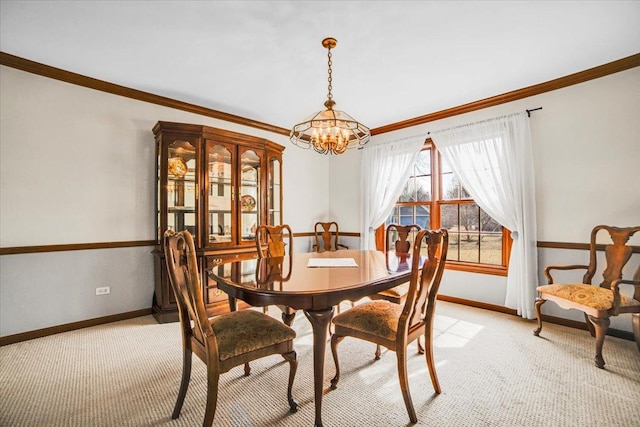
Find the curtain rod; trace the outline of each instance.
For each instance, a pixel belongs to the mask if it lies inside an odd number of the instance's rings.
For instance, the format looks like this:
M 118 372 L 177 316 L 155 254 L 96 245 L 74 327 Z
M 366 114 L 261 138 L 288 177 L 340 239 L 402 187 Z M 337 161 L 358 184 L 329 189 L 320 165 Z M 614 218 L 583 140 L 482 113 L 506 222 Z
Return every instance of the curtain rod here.
M 531 117 L 531 112 L 541 110 L 544 108 L 542 107 L 538 107 L 536 108 L 530 109 L 526 109 L 525 112 L 527 113 L 528 117 Z M 504 117 L 506 116 L 500 116 L 493 119 L 487 119 L 477 123 L 480 123 L 486 121 L 493 120 L 497 118 Z M 455 126 L 458 127 L 467 126 L 465 125 L 461 125 L 459 126 Z M 428 133 L 427 131 L 427 135 L 429 135 L 431 134 L 430 130 Z

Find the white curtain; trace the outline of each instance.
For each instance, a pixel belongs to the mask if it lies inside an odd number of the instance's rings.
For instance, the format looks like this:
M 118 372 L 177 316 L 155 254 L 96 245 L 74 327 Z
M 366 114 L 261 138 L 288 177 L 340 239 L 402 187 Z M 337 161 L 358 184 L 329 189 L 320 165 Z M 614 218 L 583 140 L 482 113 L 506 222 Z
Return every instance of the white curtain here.
M 363 151 L 361 173 L 362 209 L 361 228 L 361 249 L 375 249 L 375 229 L 381 225 L 390 214 L 406 183 L 427 136 L 423 135 L 383 143 L 366 145 Z
M 535 318 L 534 313 L 538 268 L 536 242 L 536 217 L 533 161 L 529 120 L 526 113 L 522 112 L 494 119 L 431 133 L 432 139 L 443 157 L 449 164 L 461 183 L 478 205 L 481 208 L 502 225 L 512 231 L 513 244 L 510 256 L 505 306 L 516 310 L 520 316 L 529 319 Z

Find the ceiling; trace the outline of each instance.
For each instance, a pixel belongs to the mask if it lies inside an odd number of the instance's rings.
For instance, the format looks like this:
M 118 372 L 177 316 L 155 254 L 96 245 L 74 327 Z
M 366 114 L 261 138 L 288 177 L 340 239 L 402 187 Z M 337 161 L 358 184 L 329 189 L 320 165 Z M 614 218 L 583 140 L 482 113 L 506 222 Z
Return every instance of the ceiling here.
M 333 53 L 333 94 L 336 106 L 372 129 L 537 84 L 640 53 L 640 1 L 113 1 L 0 1 L 0 51 L 83 75 L 281 127 L 286 129 L 322 108 L 327 95 L 327 53 L 320 41 L 330 35 L 339 41 Z

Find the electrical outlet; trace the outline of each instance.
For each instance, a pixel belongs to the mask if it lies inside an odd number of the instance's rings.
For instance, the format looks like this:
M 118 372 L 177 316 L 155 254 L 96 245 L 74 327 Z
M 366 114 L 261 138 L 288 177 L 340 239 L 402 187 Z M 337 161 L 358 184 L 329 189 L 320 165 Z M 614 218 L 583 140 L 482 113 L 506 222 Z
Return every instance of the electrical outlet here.
M 105 295 L 110 293 L 110 287 L 106 286 L 108 287 L 100 287 L 96 288 L 96 295 Z

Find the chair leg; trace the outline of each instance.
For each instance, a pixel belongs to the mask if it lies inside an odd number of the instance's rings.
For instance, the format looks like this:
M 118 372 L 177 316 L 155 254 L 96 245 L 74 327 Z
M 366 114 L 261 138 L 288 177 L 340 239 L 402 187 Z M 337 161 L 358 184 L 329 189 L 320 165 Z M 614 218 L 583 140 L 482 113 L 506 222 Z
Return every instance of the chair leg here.
M 547 301 L 543 299 L 537 299 L 534 305 L 537 319 L 537 327 L 533 332 L 535 336 L 539 336 L 540 333 L 542 329 L 542 327 L 541 306 Z
M 418 351 L 419 354 L 424 354 L 425 352 L 425 350 L 420 340 L 420 337 L 418 337 L 417 341 L 416 339 Z
M 433 353 L 433 346 L 431 337 L 427 337 L 425 334 L 425 350 L 424 350 L 426 361 L 430 376 L 434 389 L 437 394 L 441 394 L 441 389 L 437 375 L 435 365 Z M 418 340 L 419 343 L 419 337 Z
M 336 371 L 334 378 L 331 381 L 331 389 L 334 390 L 337 388 L 337 383 L 339 382 L 340 374 L 339 360 L 338 359 L 337 348 L 338 344 L 346 337 L 333 334 L 331 338 L 331 349 Z
M 245 362 L 244 367 L 244 376 L 249 376 L 251 371 L 251 368 L 249 362 Z
M 214 371 L 213 364 L 207 364 L 207 398 L 204 421 L 203 422 L 203 427 L 211 427 L 213 422 L 216 410 L 218 392 L 219 378 L 219 373 Z
M 407 411 L 410 419 L 412 423 L 417 423 L 417 418 L 410 394 L 408 380 L 406 358 L 406 347 L 404 348 L 399 348 L 396 353 L 397 359 L 397 364 L 400 386 Z
M 292 351 L 287 353 L 282 354 L 284 359 L 289 362 L 290 366 L 289 380 L 288 382 L 287 397 L 290 408 L 290 412 L 293 413 L 297 412 L 298 408 L 298 403 L 293 399 L 292 394 L 292 389 L 295 376 L 297 369 L 298 363 L 297 359 L 297 355 L 295 351 Z
M 591 320 L 590 316 L 585 313 L 584 312 L 585 322 L 590 333 L 592 337 L 596 337 L 596 329 L 594 325 Z
M 592 316 L 589 316 L 589 320 L 595 328 L 596 344 L 596 348 L 595 363 L 598 368 L 604 369 L 605 362 L 602 356 L 602 350 L 604 341 L 610 322 L 610 318 L 596 318 Z
M 191 369 L 192 363 L 192 350 L 184 348 L 183 351 L 183 371 L 180 388 L 174 409 L 172 415 L 172 419 L 177 419 L 179 416 L 182 408 L 189 384 L 190 380 Z
M 640 350 L 640 314 L 634 314 L 636 313 L 632 314 L 632 322 L 635 339 L 637 345 L 639 350 Z
M 375 360 L 379 360 L 381 356 L 381 346 L 378 344 L 376 344 L 375 359 Z

